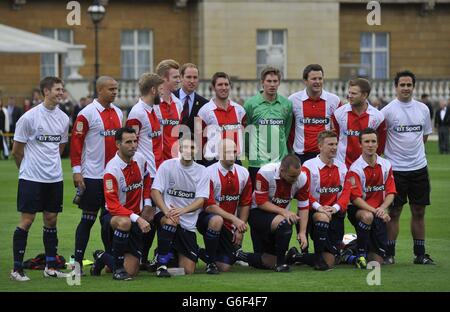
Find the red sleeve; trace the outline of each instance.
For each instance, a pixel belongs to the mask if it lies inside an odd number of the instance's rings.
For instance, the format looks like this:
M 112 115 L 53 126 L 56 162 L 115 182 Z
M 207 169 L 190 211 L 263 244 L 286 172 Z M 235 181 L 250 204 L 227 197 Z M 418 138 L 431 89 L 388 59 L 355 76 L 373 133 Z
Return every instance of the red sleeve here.
M 392 168 L 390 168 L 389 172 L 388 177 L 385 184 L 386 194 L 386 195 L 390 194 L 394 194 L 398 193 L 396 191 L 395 180 L 394 180 Z
M 378 143 L 377 154 L 380 155 L 384 153 L 385 146 L 387 133 L 386 121 L 384 120 L 379 126 L 376 131 L 377 133 L 378 139 Z
M 257 205 L 261 205 L 268 201 L 269 201 L 269 183 L 261 174 L 257 173 L 256 179 L 255 194 L 255 200 Z
M 151 190 L 152 180 L 147 170 L 147 163 L 145 163 L 145 168 L 144 183 L 143 196 L 144 200 L 147 199 L 151 199 Z
M 210 179 L 210 187 L 209 198 L 205 201 L 204 202 L 204 206 L 202 207 L 207 208 L 209 206 L 217 204 L 216 203 L 214 193 L 214 188 L 213 183 Z
M 248 116 L 244 115 L 241 122 L 242 126 L 245 127 L 247 126 L 247 117 Z
M 248 177 L 246 184 L 242 192 L 240 199 L 240 206 L 248 206 L 251 204 L 252 200 L 252 186 L 250 177 Z
M 105 200 L 109 213 L 113 216 L 130 216 L 133 212 L 121 205 L 118 194 L 118 184 L 116 178 L 112 174 L 108 173 L 104 175 L 103 183 Z
M 342 192 L 337 201 L 337 203 L 340 207 L 340 211 L 344 213 L 347 209 L 348 204 L 350 200 L 350 196 L 352 188 L 352 186 L 349 179 L 346 178 L 344 182 L 344 184 Z
M 299 210 L 309 209 L 310 207 L 309 199 L 310 197 L 310 193 L 309 189 L 310 187 L 310 183 L 309 179 L 307 179 L 305 185 L 296 192 L 295 198 L 300 202 L 308 202 L 308 204 L 306 205 L 299 206 Z
M 295 123 L 295 119 L 293 114 L 292 116 L 292 120 L 290 132 L 288 137 L 287 144 L 288 151 L 293 151 L 293 146 L 295 138 L 295 127 L 296 129 Z
M 346 178 L 346 182 L 348 181 L 350 189 L 350 200 L 352 201 L 357 198 L 362 196 L 362 188 L 361 181 L 359 175 L 352 171 L 348 171 Z
M 334 131 L 337 135 L 338 142 L 339 142 L 339 138 L 340 130 L 339 125 L 336 119 L 334 113 L 331 117 L 332 122 L 334 130 Z
M 85 138 L 89 129 L 89 124 L 86 118 L 82 115 L 78 115 L 78 116 L 73 126 L 71 137 L 70 155 L 71 161 L 71 167 L 77 166 L 81 166 L 82 152 Z
M 140 131 L 142 127 L 142 126 L 141 122 L 137 119 L 133 118 L 134 119 L 128 119 L 126 122 L 126 126 L 133 127 L 131 126 L 137 125 L 139 129 L 139 133 Z M 138 132 L 137 136 L 139 134 Z

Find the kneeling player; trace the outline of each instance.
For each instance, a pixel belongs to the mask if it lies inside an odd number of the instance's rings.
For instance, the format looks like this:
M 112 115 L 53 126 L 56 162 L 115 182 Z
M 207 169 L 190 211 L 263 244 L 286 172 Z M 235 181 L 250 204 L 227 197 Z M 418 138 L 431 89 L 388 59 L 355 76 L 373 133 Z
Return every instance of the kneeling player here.
M 249 213 L 249 209 L 252 199 L 252 187 L 249 173 L 247 169 L 235 163 L 237 152 L 236 144 L 231 139 L 223 139 L 219 145 L 219 151 L 220 161 L 208 167 L 207 169 L 211 182 L 210 198 L 207 203 L 207 208 L 200 213 L 197 225 L 199 231 L 203 236 L 206 249 L 204 259 L 207 264 L 206 271 L 209 274 L 216 274 L 220 271 L 228 271 L 230 267 L 235 261 L 235 249 L 241 247 L 243 236 L 247 229 L 247 221 Z
M 300 230 L 298 237 L 302 249 L 307 246 L 306 229 L 308 217 L 309 197 L 309 185 L 306 174 L 301 171 L 301 163 L 296 155 L 288 155 L 279 163 L 271 163 L 261 167 L 257 174 L 252 206 L 249 217 L 254 253 L 250 254 L 239 252 L 237 254 L 238 259 L 247 262 L 254 267 L 264 269 L 274 269 L 278 272 L 289 272 L 290 268 L 286 263 L 285 255 L 292 235 L 292 225 L 300 221 Z M 295 213 L 289 210 L 291 201 L 295 197 L 298 201 L 297 205 L 300 217 Z
M 138 273 L 142 251 L 142 234 L 150 231 L 150 224 L 140 216 L 142 209 L 151 209 L 150 192 L 150 178 L 144 156 L 136 151 L 137 147 L 137 138 L 134 128 L 120 128 L 115 135 L 116 145 L 118 149 L 116 156 L 109 161 L 105 169 L 104 180 L 104 191 L 107 211 L 110 215 L 110 224 L 114 231 L 112 245 L 113 255 L 103 252 L 94 253 L 95 262 L 91 270 L 91 275 L 99 275 L 105 264 L 114 268 L 113 280 L 130 280 Z
M 387 234 L 386 223 L 389 222 L 390 218 L 386 210 L 392 203 L 396 192 L 392 169 L 390 162 L 376 154 L 378 143 L 377 135 L 375 129 L 367 128 L 360 133 L 359 140 L 362 150 L 362 154 L 352 165 L 347 176 L 347 180 L 351 185 L 351 194 L 350 198 L 353 204 L 348 207 L 348 217 L 350 221 L 355 227 L 357 235 L 357 247 L 356 266 L 359 268 L 365 268 L 367 264 L 367 260 L 371 261 L 374 260 L 382 264 L 385 256 L 387 241 Z
M 194 273 L 198 255 L 198 247 L 196 239 L 196 225 L 200 211 L 209 196 L 210 188 L 210 181 L 205 167 L 194 162 L 195 149 L 194 140 L 190 138 L 182 138 L 179 145 L 180 157 L 167 160 L 160 165 L 152 186 L 152 198 L 157 207 L 157 212 L 155 216 L 155 222 L 157 226 L 158 238 L 157 277 L 171 277 L 166 267 L 172 257 L 172 244 L 177 253 L 179 266 L 184 268 L 186 274 Z
M 292 259 L 287 259 L 287 261 L 297 262 L 303 262 L 314 266 L 316 270 L 327 270 L 333 267 L 335 262 L 335 258 L 339 253 L 339 246 L 342 240 L 344 233 L 344 220 L 350 193 L 350 189 L 349 184 L 344 182 L 347 172 L 345 164 L 335 159 L 336 155 L 338 142 L 336 133 L 328 130 L 321 132 L 318 136 L 318 145 L 320 152 L 318 156 L 303 163 L 303 170 L 306 174 L 310 183 L 310 213 L 312 213 L 312 236 L 314 243 L 315 256 L 308 254 L 297 254 L 289 251 L 288 256 L 293 255 Z

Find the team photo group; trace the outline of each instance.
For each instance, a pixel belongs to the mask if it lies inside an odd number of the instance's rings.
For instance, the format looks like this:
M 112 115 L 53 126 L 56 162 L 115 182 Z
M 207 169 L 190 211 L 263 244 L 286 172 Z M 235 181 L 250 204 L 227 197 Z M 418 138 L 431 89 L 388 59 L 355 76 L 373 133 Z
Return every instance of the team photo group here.
M 29 231 L 38 212 L 42 212 L 45 255 L 44 277 L 67 278 L 72 274 L 99 276 L 110 272 L 114 280 L 131 280 L 141 271 L 149 271 L 162 278 L 195 273 L 198 260 L 206 263 L 206 274 L 222 274 L 237 264 L 263 270 L 290 272 L 293 265 L 305 264 L 318 271 L 328 271 L 339 265 L 351 265 L 364 270 L 372 260 L 382 265 L 394 265 L 400 215 L 405 205 L 410 207 L 412 241 L 411 262 L 421 265 L 435 264 L 425 249 L 425 211 L 430 202 L 430 185 L 425 148 L 426 139 L 432 132 L 430 113 L 427 105 L 414 99 L 415 74 L 407 70 L 398 72 L 392 82 L 397 96 L 380 109 L 369 103 L 371 83 L 363 78 L 351 79 L 347 85 L 347 102 L 323 89 L 325 71 L 320 64 L 311 64 L 300 70 L 305 88 L 285 98 L 277 92 L 283 78 L 280 70 L 270 66 L 263 69 L 260 76 L 261 91 L 243 103 L 235 103 L 230 96 L 232 81 L 226 72 L 216 72 L 211 79 L 212 100 L 206 99 L 196 92 L 200 76 L 198 67 L 190 62 L 182 65 L 168 58 L 158 64 L 154 73 L 143 73 L 138 82 L 140 98 L 126 115 L 114 102 L 119 92 L 117 80 L 107 75 L 97 78 L 95 99 L 79 112 L 71 127 L 67 115 L 58 107 L 64 92 L 64 82 L 58 77 L 45 77 L 39 84 L 44 101 L 26 112 L 17 122 L 12 152 L 19 174 L 17 200 L 19 223 L 12 234 L 13 262 L 10 279 L 23 282 L 31 280 L 23 269 Z M 73 235 L 74 264 L 64 273 L 58 265 L 58 220 L 63 209 L 63 173 L 61 156 L 68 143 L 70 147 L 70 161 L 80 218 Z M 103 246 L 94 246 L 93 265 L 82 267 L 90 237 L 100 235 Z M 244 235 L 252 242 L 253 251 L 242 246 Z M 101 232 L 91 231 L 97 219 L 101 226 Z M 356 232 L 352 239 L 343 239 L 347 232 Z M 292 244 L 293 235 L 299 243 Z

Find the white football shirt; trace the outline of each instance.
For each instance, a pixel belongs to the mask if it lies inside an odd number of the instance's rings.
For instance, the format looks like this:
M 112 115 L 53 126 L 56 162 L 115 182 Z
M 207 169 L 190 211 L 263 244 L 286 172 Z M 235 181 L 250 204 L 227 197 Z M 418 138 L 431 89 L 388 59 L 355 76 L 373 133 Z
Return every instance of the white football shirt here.
M 189 166 L 182 165 L 179 158 L 175 158 L 164 161 L 161 165 L 158 170 L 151 189 L 155 189 L 161 192 L 164 201 L 169 210 L 171 207 L 182 208 L 187 206 L 194 202 L 196 198 L 204 198 L 206 201 L 209 197 L 210 187 L 210 179 L 205 167 L 194 162 Z M 192 212 L 185 214 L 180 217 L 180 224 L 182 228 L 191 231 L 195 231 L 197 221 L 201 208 Z M 158 207 L 156 213 L 160 211 Z
M 427 165 L 423 140 L 423 136 L 431 134 L 432 130 L 429 111 L 427 106 L 419 101 L 413 100 L 407 103 L 402 102 L 395 98 L 381 110 L 384 116 L 387 126 L 387 134 L 386 145 L 384 153 L 386 158 L 391 162 L 394 171 L 411 171 L 423 168 Z
M 21 143 L 26 143 L 24 150 L 24 156 L 19 171 L 19 179 L 23 179 L 36 182 L 49 183 L 59 182 L 63 180 L 63 176 L 59 148 L 60 144 L 68 143 L 69 117 L 57 107 L 53 110 L 48 110 L 42 103 L 28 111 L 18 120 L 15 131 L 14 140 Z

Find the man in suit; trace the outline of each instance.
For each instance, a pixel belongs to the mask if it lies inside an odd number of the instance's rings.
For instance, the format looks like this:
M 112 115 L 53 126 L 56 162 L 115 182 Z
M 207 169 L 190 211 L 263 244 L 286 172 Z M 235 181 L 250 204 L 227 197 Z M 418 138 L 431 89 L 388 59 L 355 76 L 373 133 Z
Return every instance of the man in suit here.
M 445 154 L 449 153 L 449 138 L 450 116 L 450 109 L 446 100 L 441 99 L 439 103 L 440 108 L 436 111 L 435 120 L 435 126 L 438 130 L 439 147 L 439 151 L 441 154 Z
M 21 109 L 20 108 L 16 106 L 16 99 L 13 97 L 9 97 L 7 105 L 7 109 L 9 120 L 10 126 L 9 131 L 14 134 L 16 125 L 17 122 L 22 115 L 23 114 Z M 12 140 L 10 140 L 10 149 L 12 149 Z
M 199 111 L 203 105 L 209 101 L 198 94 L 196 90 L 199 84 L 199 72 L 198 68 L 195 64 L 191 63 L 186 63 L 181 66 L 180 70 L 181 78 L 181 88 L 175 91 L 174 93 L 180 100 L 183 104 L 182 119 L 181 123 L 189 128 L 191 133 L 195 134 L 194 129 L 195 121 Z M 197 119 L 198 121 L 197 131 L 201 131 L 202 127 L 200 119 Z M 201 140 L 201 136 L 200 138 L 196 140 Z

